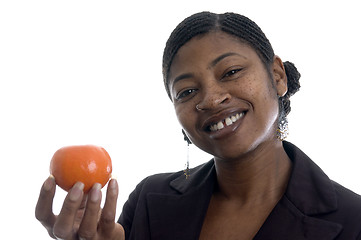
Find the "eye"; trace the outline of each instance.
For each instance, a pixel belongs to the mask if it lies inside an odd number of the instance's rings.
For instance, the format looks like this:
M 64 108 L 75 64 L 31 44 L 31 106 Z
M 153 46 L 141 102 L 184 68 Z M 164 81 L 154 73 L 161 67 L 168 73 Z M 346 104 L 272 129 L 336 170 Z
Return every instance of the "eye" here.
M 177 94 L 176 98 L 177 100 L 181 100 L 185 98 L 195 92 L 196 92 L 196 89 L 186 89 L 188 90 L 181 91 L 181 92 Z
M 223 75 L 222 79 L 227 78 L 237 77 L 235 75 L 238 73 L 243 69 L 241 68 L 237 69 L 233 69 L 227 72 Z

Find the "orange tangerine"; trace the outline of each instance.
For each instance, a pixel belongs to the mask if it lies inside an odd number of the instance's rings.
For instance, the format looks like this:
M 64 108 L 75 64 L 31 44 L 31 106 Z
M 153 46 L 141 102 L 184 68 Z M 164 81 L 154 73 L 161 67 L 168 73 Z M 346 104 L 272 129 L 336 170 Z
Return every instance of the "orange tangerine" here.
M 107 183 L 111 176 L 112 170 L 112 164 L 110 156 L 104 148 L 92 145 L 80 145 L 76 146 L 68 146 L 61 148 L 55 152 L 51 160 L 50 167 L 50 172 L 54 177 L 57 185 L 68 192 L 77 181 L 84 183 L 84 193 L 87 193 L 95 183 L 99 183 L 103 186 Z

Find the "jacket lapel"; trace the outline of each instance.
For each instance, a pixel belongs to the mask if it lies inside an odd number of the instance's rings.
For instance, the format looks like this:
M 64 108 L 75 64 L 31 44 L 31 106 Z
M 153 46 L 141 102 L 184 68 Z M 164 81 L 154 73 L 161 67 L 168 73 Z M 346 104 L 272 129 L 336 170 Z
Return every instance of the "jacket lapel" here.
M 337 197 L 333 186 L 330 180 L 316 164 L 305 154 L 295 146 L 288 142 L 284 142 L 284 148 L 289 156 L 293 161 L 293 168 L 286 192 L 283 197 L 273 210 L 254 239 L 271 239 L 284 240 L 288 239 L 301 240 L 305 239 L 312 240 L 330 240 L 335 239 L 342 230 L 342 226 L 336 223 L 327 221 L 315 217 L 332 212 L 337 210 Z
M 170 239 L 174 240 L 179 239 L 185 239 L 189 240 L 194 239 L 198 239 L 205 215 L 207 211 L 210 199 L 213 191 L 213 187 L 215 180 L 215 173 L 212 160 L 198 168 L 194 169 L 188 179 L 183 175 L 170 182 L 170 186 L 179 193 L 175 194 L 165 194 L 151 193 L 147 195 L 147 201 L 149 212 L 149 220 L 151 236 L 151 239 Z
M 285 195 L 275 207 L 255 237 L 254 240 L 266 240 L 270 239 L 285 240 L 331 240 L 336 238 L 342 230 L 342 225 L 324 220 L 317 217 L 337 210 L 337 199 L 335 191 L 330 180 L 317 165 L 295 146 L 288 142 L 284 142 L 284 148 L 289 156 L 293 161 L 293 169 Z M 213 160 L 192 170 L 190 179 L 186 179 L 183 175 L 170 182 L 170 187 L 176 191 L 171 194 L 148 193 L 147 197 L 147 205 L 149 212 L 149 220 L 151 239 L 188 239 L 186 240 L 198 239 L 207 210 L 216 180 L 216 175 Z
M 278 240 L 321 240 L 331 240 L 335 239 L 342 229 L 342 226 L 336 223 L 331 222 L 308 216 L 305 215 L 294 206 L 287 197 L 283 197 L 273 210 L 253 240 L 277 239 Z
M 286 192 L 285 194 L 294 205 L 302 212 L 307 215 L 314 215 L 331 212 L 337 210 L 337 196 L 335 190 L 331 181 L 328 177 L 308 156 L 295 146 L 288 142 L 284 142 L 284 148 L 288 154 L 289 158 L 293 160 L 293 168 Z

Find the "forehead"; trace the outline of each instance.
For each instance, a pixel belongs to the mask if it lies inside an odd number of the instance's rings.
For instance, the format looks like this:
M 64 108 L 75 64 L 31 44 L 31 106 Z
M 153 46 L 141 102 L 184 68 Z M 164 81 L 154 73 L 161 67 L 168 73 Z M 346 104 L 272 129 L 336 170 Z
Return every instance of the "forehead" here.
M 179 71 L 185 70 L 185 68 L 193 67 L 202 65 L 208 65 L 215 59 L 221 55 L 228 53 L 236 53 L 250 59 L 255 58 L 259 59 L 257 54 L 255 50 L 247 43 L 241 39 L 232 35 L 220 31 L 212 32 L 194 37 L 181 47 L 178 51 L 174 58 L 170 67 L 169 76 L 169 80 L 172 80 Z

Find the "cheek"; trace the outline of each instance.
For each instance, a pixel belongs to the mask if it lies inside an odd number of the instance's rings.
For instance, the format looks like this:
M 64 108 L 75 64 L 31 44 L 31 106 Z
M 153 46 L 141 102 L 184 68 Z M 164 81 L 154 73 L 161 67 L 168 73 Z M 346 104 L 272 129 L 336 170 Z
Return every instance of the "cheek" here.
M 191 127 L 189 127 L 193 121 L 192 119 L 192 115 L 190 110 L 186 107 L 182 106 L 175 106 L 175 112 L 178 120 L 183 129 L 185 129 L 188 133 L 190 128 Z
M 274 100 L 278 101 L 277 92 L 276 88 L 272 85 L 272 81 L 267 74 L 261 74 L 260 75 L 256 75 L 252 78 L 248 79 L 250 81 L 247 81 L 246 85 L 248 93 L 252 98 L 253 99 L 257 99 L 267 105 L 270 104 L 272 105 L 274 102 Z
M 274 130 L 272 130 L 276 125 L 279 113 L 279 108 L 277 96 L 273 91 L 268 91 L 260 102 L 260 111 L 262 120 L 260 119 L 262 121 L 263 127 L 262 131 L 266 132 Z M 275 95 L 276 97 L 273 96 Z
M 242 81 L 237 82 L 236 85 L 230 86 L 229 90 L 232 94 L 234 96 L 239 99 L 249 102 L 252 105 L 257 98 L 259 98 L 260 92 L 260 84 L 258 84 L 256 80 L 253 76 L 252 78 L 242 79 Z
M 252 106 L 253 110 L 257 116 L 255 120 L 259 123 L 258 127 L 261 127 L 263 132 L 263 128 L 272 125 L 277 118 L 279 113 L 278 98 L 276 89 L 272 85 L 271 79 L 267 76 L 262 74 L 254 74 L 253 76 L 247 79 L 238 85 L 238 93 L 240 97 L 247 100 Z M 260 129 L 255 129 L 255 131 L 262 130 Z
M 278 116 L 279 112 L 279 106 L 278 99 L 277 90 L 272 84 L 271 80 L 269 80 L 268 83 L 268 90 L 266 95 L 265 93 L 264 100 L 267 104 L 268 102 L 268 106 L 272 115 L 274 115 Z

